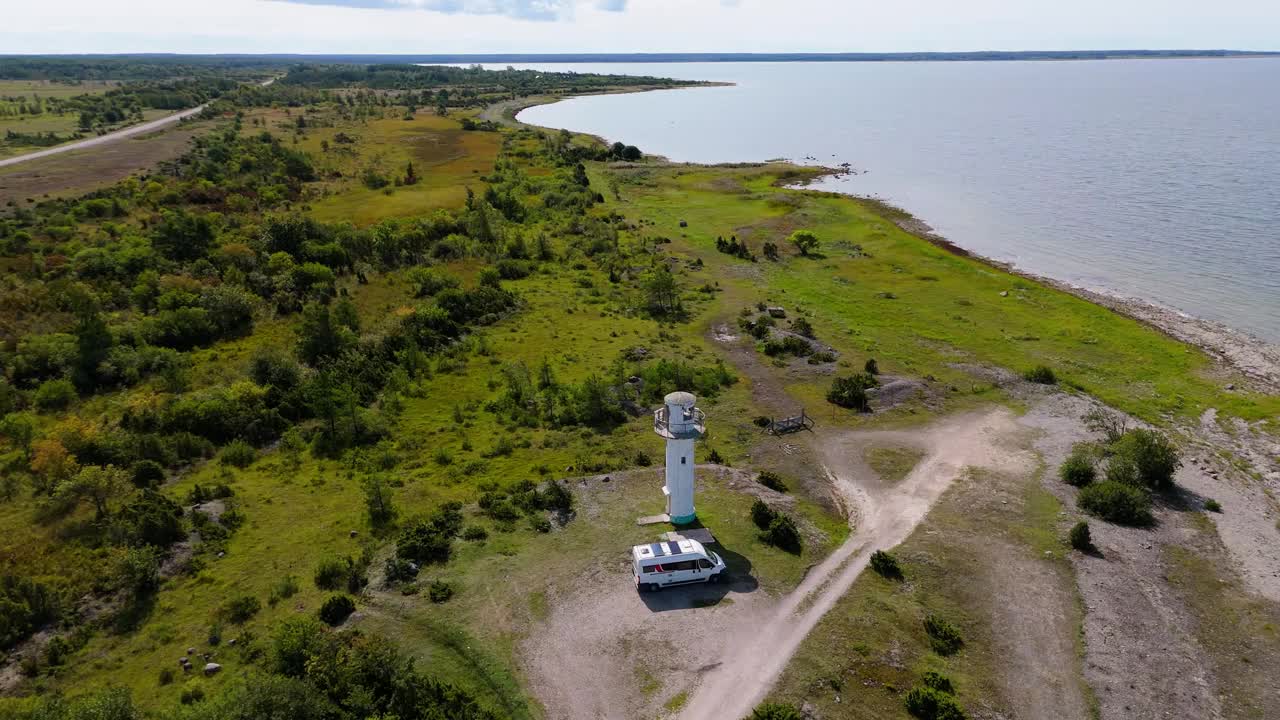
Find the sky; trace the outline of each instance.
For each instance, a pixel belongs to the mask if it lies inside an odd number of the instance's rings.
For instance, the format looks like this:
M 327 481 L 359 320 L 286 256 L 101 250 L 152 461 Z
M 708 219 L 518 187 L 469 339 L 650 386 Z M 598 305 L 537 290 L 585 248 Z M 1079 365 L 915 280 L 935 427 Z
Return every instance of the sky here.
M 106 0 L 0 0 L 0 53 L 153 52 L 208 53 L 360 53 L 643 52 L 855 52 L 1092 49 L 1225 49 L 1280 50 L 1280 0 L 813 0 Z

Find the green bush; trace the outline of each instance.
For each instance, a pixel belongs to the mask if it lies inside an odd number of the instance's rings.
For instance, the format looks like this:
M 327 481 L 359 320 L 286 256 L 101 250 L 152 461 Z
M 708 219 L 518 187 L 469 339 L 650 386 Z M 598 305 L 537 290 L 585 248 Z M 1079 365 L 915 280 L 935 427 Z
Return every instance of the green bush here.
M 964 720 L 966 716 L 951 694 L 926 686 L 912 688 L 905 697 L 904 702 L 907 711 L 911 716 L 920 720 Z
M 439 604 L 447 601 L 452 598 L 455 593 L 454 587 L 450 583 L 440 580 L 436 580 L 431 583 L 428 589 L 428 596 L 431 602 Z
M 757 480 L 760 484 L 770 489 L 780 493 L 784 493 L 788 492 L 788 488 L 781 476 L 774 472 L 765 470 L 759 473 Z
M 573 508 L 574 498 L 572 493 L 565 484 L 553 480 L 547 484 L 547 487 L 538 494 L 538 506 L 544 509 L 564 513 L 568 512 Z
M 866 373 L 859 373 L 852 376 L 835 378 L 827 395 L 828 402 L 844 408 L 851 409 L 861 412 L 870 412 L 870 407 L 866 391 L 877 386 L 878 382 L 874 376 Z
M 873 376 L 879 375 L 878 362 L 873 358 L 869 358 L 864 365 L 864 370 L 866 374 Z
M 802 539 L 797 527 L 791 518 L 780 513 L 773 518 L 768 527 L 760 536 L 761 540 L 766 543 L 794 554 L 799 554 L 802 549 Z
M 257 457 L 257 453 L 254 447 L 245 441 L 237 439 L 228 444 L 223 450 L 220 459 L 222 464 L 234 466 L 240 468 L 245 468 L 252 464 Z
M 1082 509 L 1106 521 L 1124 525 L 1143 526 L 1151 524 L 1153 519 L 1150 509 L 1151 502 L 1148 493 L 1139 487 L 1109 479 L 1083 488 L 1078 495 L 1077 502 Z
M 751 517 L 753 522 L 759 529 L 764 530 L 768 528 L 777 515 L 775 511 L 762 501 L 758 499 L 753 502 L 751 509 Z
M 1205 500 L 1204 505 L 1204 509 L 1209 512 L 1222 513 L 1222 507 L 1220 503 L 1214 499 L 1210 498 Z
M 1057 383 L 1057 378 L 1055 372 L 1047 366 L 1043 365 L 1038 365 L 1023 374 L 1024 379 L 1033 383 L 1045 385 L 1053 385 Z
M 922 677 L 922 681 L 926 687 L 948 694 L 954 694 L 954 688 L 950 679 L 946 676 L 934 671 L 926 671 Z
M 903 575 L 901 568 L 896 558 L 888 552 L 877 550 L 871 555 L 870 562 L 870 567 L 879 575 L 887 579 L 901 579 Z
M 318 614 L 322 621 L 331 626 L 341 625 L 355 610 L 355 602 L 347 595 L 331 595 L 323 603 Z
M 924 624 L 932 649 L 938 654 L 944 656 L 950 656 L 959 650 L 963 645 L 963 640 L 958 630 L 947 620 L 935 614 L 930 613 L 925 619 Z
M 63 410 L 70 406 L 78 397 L 74 384 L 70 380 L 62 379 L 44 381 L 35 391 L 33 401 L 36 407 L 43 411 Z
M 1134 487 L 1142 487 L 1141 475 L 1137 464 L 1128 456 L 1115 455 L 1110 458 L 1105 473 L 1107 481 Z
M 803 720 L 803 716 L 799 710 L 794 706 L 789 704 L 775 703 L 765 703 L 756 707 L 748 720 Z
M 145 489 L 154 488 L 163 483 L 166 477 L 164 468 L 157 461 L 145 459 L 134 464 L 132 470 L 132 482 L 136 487 Z
M 1072 548 L 1081 552 L 1089 552 L 1093 550 L 1090 528 L 1087 522 L 1082 521 L 1075 524 L 1069 531 L 1069 543 Z
M 482 541 L 488 538 L 488 533 L 484 528 L 477 526 L 471 526 L 464 529 L 462 536 L 463 539 L 469 541 Z
M 236 624 L 242 624 L 253 618 L 261 609 L 261 603 L 256 597 L 245 595 L 228 600 L 223 606 L 221 612 L 228 622 Z
M 289 575 L 277 581 L 269 596 L 268 604 L 273 607 L 281 601 L 293 597 L 300 589 L 296 576 Z
M 317 565 L 314 576 L 315 585 L 320 589 L 333 590 L 341 586 L 346 573 L 346 562 L 336 557 L 325 557 Z
M 1095 460 L 1092 453 L 1085 446 L 1077 446 L 1070 453 L 1059 469 L 1059 475 L 1063 482 L 1076 487 L 1083 487 L 1093 482 L 1096 478 Z
M 1113 446 L 1113 451 L 1116 457 L 1125 458 L 1135 466 L 1139 482 L 1153 490 L 1164 490 L 1173 487 L 1173 475 L 1181 464 L 1178 451 L 1163 433 L 1140 428 L 1127 431 Z
M 551 523 L 545 517 L 531 517 L 529 521 L 530 528 L 536 532 L 541 533 L 549 533 L 552 529 Z
M 184 705 L 188 705 L 202 701 L 205 696 L 204 690 L 199 685 L 193 685 L 184 687 L 180 695 L 180 702 Z

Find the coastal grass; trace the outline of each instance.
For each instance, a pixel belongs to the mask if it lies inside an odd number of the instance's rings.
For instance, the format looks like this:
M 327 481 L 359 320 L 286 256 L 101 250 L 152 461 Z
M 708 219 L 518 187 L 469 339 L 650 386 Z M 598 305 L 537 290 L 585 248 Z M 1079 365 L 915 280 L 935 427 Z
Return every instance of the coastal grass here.
M 885 483 L 894 484 L 904 479 L 915 467 L 924 456 L 923 452 L 916 448 L 902 447 L 877 446 L 868 448 L 863 453 L 864 459 L 867 463 Z
M 311 203 L 313 215 L 318 219 L 328 221 L 349 221 L 359 226 L 373 224 L 383 219 L 423 215 L 434 209 L 460 206 L 465 199 L 468 186 L 479 195 L 483 193 L 484 185 L 480 177 L 492 170 L 500 148 L 501 134 L 492 132 L 471 132 L 462 130 L 455 119 L 420 111 L 410 119 L 391 117 L 363 122 L 338 122 L 335 127 L 318 128 L 307 133 L 300 146 L 322 160 L 324 173 L 340 173 L 342 178 L 324 181 L 322 188 L 323 197 Z M 404 176 L 410 162 L 419 178 L 416 184 L 370 189 L 361 182 L 362 173 L 371 170 L 390 179 Z M 335 139 L 340 132 L 356 140 L 353 144 L 338 143 Z M 321 142 L 328 142 L 329 151 L 322 151 Z
M 735 235 L 759 255 L 766 240 L 780 245 L 783 259 L 775 264 L 762 259 L 751 271 L 763 277 L 755 290 L 760 301 L 804 311 L 822 341 L 833 345 L 855 366 L 875 356 L 883 373 L 933 377 L 965 391 L 984 381 L 987 368 L 1002 368 L 1017 374 L 1041 364 L 1053 369 L 1062 384 L 1146 420 L 1157 422 L 1193 419 L 1209 408 L 1250 421 L 1268 418 L 1280 413 L 1280 397 L 1226 391 L 1225 385 L 1242 379 L 1217 373 L 1209 356 L 1152 328 L 1074 296 L 972 259 L 955 255 L 899 228 L 873 205 L 843 196 L 779 187 L 776 183 L 800 172 L 787 165 L 737 167 L 655 166 L 610 171 L 625 197 L 622 207 L 646 221 L 653 234 L 671 238 L 674 251 L 700 257 L 714 275 L 746 263 L 715 252 L 715 237 Z M 799 228 L 811 229 L 822 241 L 817 252 L 806 258 L 787 245 L 788 234 Z

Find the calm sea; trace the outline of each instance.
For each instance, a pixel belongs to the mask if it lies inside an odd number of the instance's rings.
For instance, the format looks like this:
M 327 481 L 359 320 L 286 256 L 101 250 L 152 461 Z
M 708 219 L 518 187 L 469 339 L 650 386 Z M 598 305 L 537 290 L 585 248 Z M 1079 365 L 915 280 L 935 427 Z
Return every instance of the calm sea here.
M 590 132 L 681 161 L 714 163 L 785 158 L 831 165 L 847 162 L 861 174 L 827 182 L 827 189 L 882 198 L 909 210 L 962 247 L 1033 272 L 1083 286 L 1151 301 L 1280 341 L 1280 59 L 929 63 L 746 63 L 559 65 L 542 67 L 735 82 L 735 86 L 581 98 L 524 111 L 521 121 Z

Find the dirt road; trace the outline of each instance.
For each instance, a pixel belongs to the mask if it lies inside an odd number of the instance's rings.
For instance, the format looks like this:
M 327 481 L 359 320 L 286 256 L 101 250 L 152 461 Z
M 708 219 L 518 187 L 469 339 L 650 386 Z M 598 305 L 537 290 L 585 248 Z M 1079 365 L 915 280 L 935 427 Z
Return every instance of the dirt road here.
M 804 582 L 781 601 L 766 622 L 755 624 L 750 632 L 740 633 L 692 693 L 679 717 L 689 720 L 744 717 L 766 696 L 774 681 L 809 632 L 865 569 L 874 550 L 899 545 L 913 530 L 936 501 L 966 467 L 983 467 L 1005 472 L 1027 471 L 1035 465 L 1031 454 L 1011 448 L 1001 439 L 1019 433 L 1019 427 L 1011 411 L 1000 408 L 953 417 L 922 430 L 861 433 L 832 432 L 818 435 L 814 442 L 849 507 L 856 508 L 856 531 L 845 544 L 809 573 Z M 890 487 L 853 480 L 867 475 L 859 471 L 860 455 L 846 446 L 852 442 L 862 443 L 871 440 L 917 445 L 927 455 L 905 479 Z

